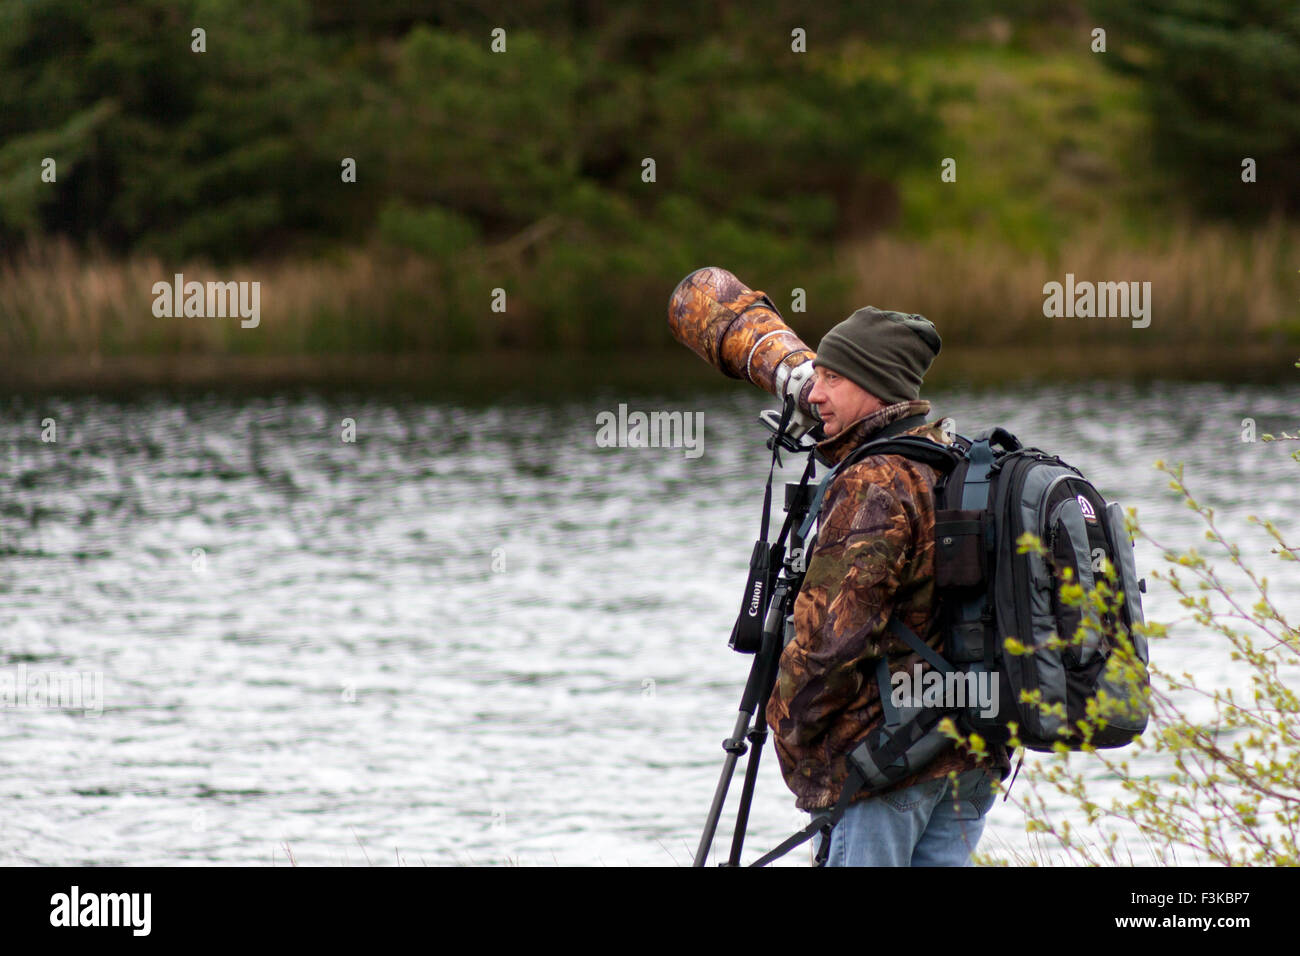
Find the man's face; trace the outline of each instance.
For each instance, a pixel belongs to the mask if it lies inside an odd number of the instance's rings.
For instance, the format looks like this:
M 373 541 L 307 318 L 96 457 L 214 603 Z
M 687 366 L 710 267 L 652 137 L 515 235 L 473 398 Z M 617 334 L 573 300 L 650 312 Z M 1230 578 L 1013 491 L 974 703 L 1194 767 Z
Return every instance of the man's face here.
M 823 422 L 823 428 L 827 437 L 832 437 L 857 420 L 885 406 L 885 403 L 852 381 L 824 367 L 816 367 L 814 371 L 814 384 L 808 399 L 816 407 Z

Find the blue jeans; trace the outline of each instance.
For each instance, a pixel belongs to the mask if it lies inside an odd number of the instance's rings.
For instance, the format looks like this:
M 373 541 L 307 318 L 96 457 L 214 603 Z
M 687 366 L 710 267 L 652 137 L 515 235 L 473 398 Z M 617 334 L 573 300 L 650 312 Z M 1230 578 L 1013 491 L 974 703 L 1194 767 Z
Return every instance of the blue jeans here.
M 970 857 L 982 834 L 985 818 L 994 801 L 991 771 L 975 768 L 958 775 L 954 784 L 944 777 L 880 796 L 852 803 L 832 832 L 827 866 L 970 866 Z M 821 833 L 814 836 L 814 853 L 821 846 Z

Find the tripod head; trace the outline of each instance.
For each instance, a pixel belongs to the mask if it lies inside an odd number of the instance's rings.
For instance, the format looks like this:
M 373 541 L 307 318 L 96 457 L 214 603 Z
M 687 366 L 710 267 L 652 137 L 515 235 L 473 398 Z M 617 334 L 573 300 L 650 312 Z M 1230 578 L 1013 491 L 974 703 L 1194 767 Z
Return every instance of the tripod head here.
M 774 434 L 767 439 L 767 447 L 772 448 L 774 443 L 779 443 L 780 447 L 795 453 L 810 452 L 814 449 L 817 441 L 825 436 L 820 421 L 812 428 L 797 427 L 792 429 L 788 426 L 783 430 L 781 426 L 782 413 L 774 409 L 767 409 L 759 413 L 759 421 Z

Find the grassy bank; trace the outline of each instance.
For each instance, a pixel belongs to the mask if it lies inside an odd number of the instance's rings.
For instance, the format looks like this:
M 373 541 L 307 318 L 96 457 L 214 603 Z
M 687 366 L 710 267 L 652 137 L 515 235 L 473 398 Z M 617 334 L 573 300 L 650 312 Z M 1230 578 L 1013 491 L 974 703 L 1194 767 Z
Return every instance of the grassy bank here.
M 1246 234 L 1211 228 L 1168 236 L 1145 245 L 1123 244 L 1100 231 L 1064 240 L 1055 253 L 1027 253 L 1004 244 L 933 240 L 923 242 L 887 238 L 863 244 L 846 253 L 859 301 L 894 309 L 921 312 L 934 320 L 948 343 L 969 345 L 1099 343 L 1143 349 L 1156 345 L 1191 344 L 1222 345 L 1228 350 L 1262 344 L 1288 346 L 1300 342 L 1300 286 L 1293 263 L 1300 257 L 1300 229 L 1278 225 Z M 1044 283 L 1064 283 L 1068 272 L 1078 281 L 1150 282 L 1150 326 L 1136 329 L 1124 318 L 1044 317 Z
M 66 246 L 46 246 L 0 267 L 0 353 L 11 361 L 37 357 L 260 356 L 384 354 L 521 349 L 542 351 L 670 348 L 665 321 L 666 303 L 679 274 L 644 277 L 616 314 L 600 315 L 607 327 L 597 335 L 589 321 L 560 326 L 543 320 L 533 288 L 550 286 L 518 262 L 465 269 L 450 279 L 446 267 L 410 254 L 375 247 L 339 254 L 336 258 L 246 265 L 218 269 L 200 261 L 175 266 L 147 257 L 118 260 L 80 254 Z M 1280 225 L 1244 234 L 1206 228 L 1143 245 L 1125 245 L 1101 232 L 1064 240 L 1055 254 L 1023 252 L 1011 245 L 948 239 L 912 240 L 886 237 L 841 247 L 837 261 L 845 288 L 808 296 L 806 313 L 791 312 L 791 289 L 773 286 L 740 263 L 697 263 L 727 265 L 752 286 L 768 291 L 793 327 L 812 343 L 851 309 L 864 304 L 923 313 L 935 321 L 949 346 L 1058 345 L 1077 342 L 1145 350 L 1160 345 L 1291 346 L 1300 341 L 1300 295 L 1293 263 L 1300 257 L 1300 229 Z M 1043 315 L 1044 282 L 1063 282 L 1068 271 L 1078 280 L 1151 282 L 1151 324 L 1137 330 L 1124 318 L 1048 318 Z M 170 282 L 177 271 L 188 280 L 259 281 L 261 312 L 258 328 L 242 328 L 238 318 L 156 317 L 153 283 Z M 491 310 L 494 287 L 506 288 L 505 312 Z

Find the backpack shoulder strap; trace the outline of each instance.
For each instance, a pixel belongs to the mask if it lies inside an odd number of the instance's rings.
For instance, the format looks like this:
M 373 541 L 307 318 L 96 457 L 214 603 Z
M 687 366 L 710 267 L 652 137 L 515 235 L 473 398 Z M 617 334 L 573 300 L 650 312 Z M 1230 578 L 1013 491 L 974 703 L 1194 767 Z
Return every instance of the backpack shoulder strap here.
M 799 536 L 806 539 L 813 523 L 817 520 L 826 490 L 839 473 L 867 456 L 877 454 L 896 454 L 931 465 L 943 475 L 948 474 L 964 456 L 960 448 L 941 445 L 930 440 L 897 433 L 924 424 L 924 415 L 915 415 L 898 421 L 882 430 L 885 434 L 858 446 L 845 458 L 829 470 L 818 485 L 804 522 L 799 531 Z
M 856 449 L 842 462 L 842 468 L 871 455 L 897 455 L 929 465 L 944 475 L 951 471 L 964 456 L 960 449 L 954 446 L 945 446 L 933 441 L 915 436 L 899 436 L 868 442 Z

